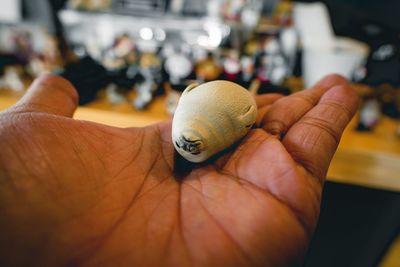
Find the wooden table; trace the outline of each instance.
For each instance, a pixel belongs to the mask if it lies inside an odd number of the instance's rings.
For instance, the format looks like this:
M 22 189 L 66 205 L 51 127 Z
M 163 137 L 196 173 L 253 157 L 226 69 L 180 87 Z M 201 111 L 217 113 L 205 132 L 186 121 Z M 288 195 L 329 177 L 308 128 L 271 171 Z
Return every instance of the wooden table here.
M 395 134 L 396 122 L 388 118 L 384 118 L 372 133 L 362 133 L 354 131 L 356 119 L 352 121 L 346 130 L 328 172 L 328 180 L 337 182 L 357 185 L 380 189 L 400 192 L 400 140 Z M 138 127 L 147 125 L 170 119 L 164 108 L 164 97 L 158 97 L 146 111 L 135 111 L 129 103 L 125 103 L 117 106 L 110 105 L 104 98 L 104 97 L 83 107 L 79 107 L 74 116 L 77 119 L 88 120 L 118 127 Z M 0 89 L 0 110 L 7 108 L 16 102 L 21 95 Z

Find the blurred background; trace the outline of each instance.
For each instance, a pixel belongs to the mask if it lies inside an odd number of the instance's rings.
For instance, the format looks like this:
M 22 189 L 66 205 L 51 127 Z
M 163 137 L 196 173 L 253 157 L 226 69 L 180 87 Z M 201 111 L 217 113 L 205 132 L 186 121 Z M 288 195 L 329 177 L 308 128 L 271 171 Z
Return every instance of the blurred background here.
M 75 118 L 91 120 L 120 127 L 143 126 L 171 118 L 181 93 L 190 83 L 223 79 L 239 83 L 253 94 L 281 93 L 287 95 L 311 87 L 324 76 L 331 73 L 338 73 L 349 79 L 362 100 L 359 112 L 346 130 L 329 171 L 324 191 L 320 221 L 307 256 L 304 266 L 374 266 L 389 267 L 400 266 L 400 15 L 400 0 L 328 0 L 322 1 L 256 0 L 0 0 L 0 110 L 10 107 L 22 96 L 33 79 L 45 73 L 59 74 L 72 82 L 79 92 L 81 106 L 76 113 Z

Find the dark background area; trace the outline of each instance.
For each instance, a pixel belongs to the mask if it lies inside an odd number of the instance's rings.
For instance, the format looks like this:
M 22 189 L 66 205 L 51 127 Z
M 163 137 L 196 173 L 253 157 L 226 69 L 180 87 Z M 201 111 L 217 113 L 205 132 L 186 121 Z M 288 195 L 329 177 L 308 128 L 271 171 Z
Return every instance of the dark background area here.
M 327 182 L 325 185 L 322 201 L 320 219 L 305 262 L 304 267 L 376 267 L 388 249 L 399 233 L 400 229 L 400 194 L 392 192 L 361 187 Z
M 359 30 L 360 25 L 369 22 L 378 24 L 386 28 L 390 28 L 400 33 L 400 0 L 321 0 L 320 2 L 326 3 L 333 21 L 334 30 L 337 35 L 351 36 Z M 301 0 L 297 2 L 315 2 L 317 1 L 305 0 Z

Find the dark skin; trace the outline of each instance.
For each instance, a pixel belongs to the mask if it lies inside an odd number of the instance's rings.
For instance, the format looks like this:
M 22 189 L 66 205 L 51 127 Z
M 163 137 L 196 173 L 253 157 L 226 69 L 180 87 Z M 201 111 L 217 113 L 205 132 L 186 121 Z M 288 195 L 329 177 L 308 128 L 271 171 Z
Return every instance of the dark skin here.
M 317 222 L 323 184 L 328 167 L 344 129 L 357 110 L 358 98 L 345 79 L 333 74 L 320 82 L 314 88 L 286 97 L 269 95 L 256 98 L 259 108 L 258 129 L 254 129 L 232 149 L 205 163 L 193 166 L 178 160 L 171 142 L 171 121 L 143 128 L 122 129 L 85 121 L 71 119 L 77 105 L 77 94 L 71 84 L 59 77 L 47 76 L 36 81 L 17 105 L 0 114 L 0 266 L 274 266 L 296 266 L 301 264 Z

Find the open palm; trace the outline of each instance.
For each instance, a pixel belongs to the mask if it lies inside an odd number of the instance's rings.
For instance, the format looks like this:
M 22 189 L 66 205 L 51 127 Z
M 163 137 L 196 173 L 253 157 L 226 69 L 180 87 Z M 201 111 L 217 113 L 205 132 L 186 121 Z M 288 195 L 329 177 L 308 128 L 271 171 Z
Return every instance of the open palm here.
M 0 114 L 0 266 L 222 266 L 289 266 L 300 264 L 318 219 L 321 191 L 326 172 L 343 130 L 355 112 L 357 105 L 357 97 L 343 78 L 336 76 L 327 77 L 312 89 L 283 98 L 273 95 L 259 97 L 259 128 L 253 130 L 233 149 L 203 164 L 190 164 L 177 156 L 171 143 L 171 123 L 167 122 L 144 128 L 120 129 L 90 122 L 71 119 L 77 103 L 76 92 L 69 83 L 59 77 L 47 76 L 35 82 L 21 101 L 14 107 Z

